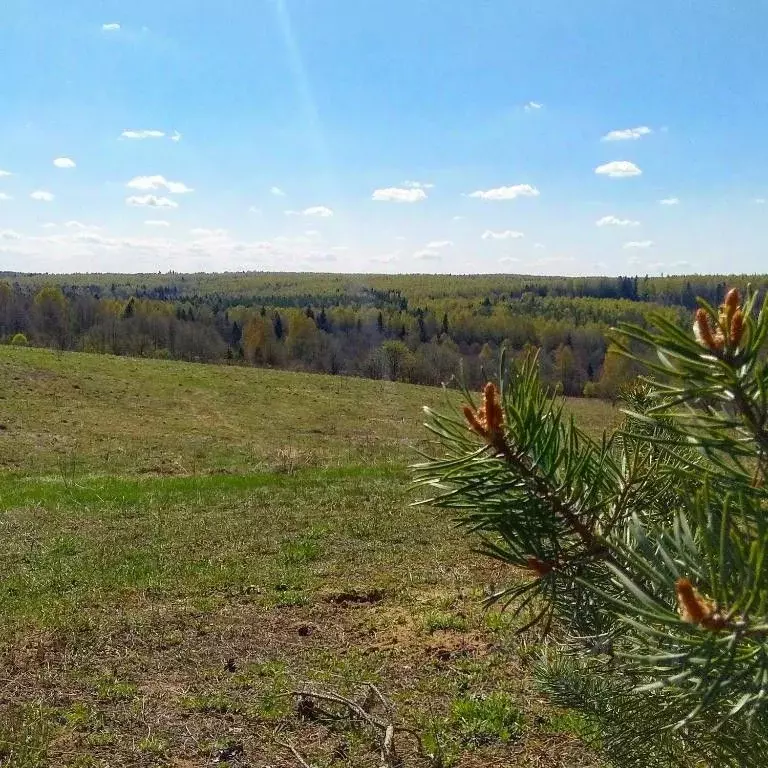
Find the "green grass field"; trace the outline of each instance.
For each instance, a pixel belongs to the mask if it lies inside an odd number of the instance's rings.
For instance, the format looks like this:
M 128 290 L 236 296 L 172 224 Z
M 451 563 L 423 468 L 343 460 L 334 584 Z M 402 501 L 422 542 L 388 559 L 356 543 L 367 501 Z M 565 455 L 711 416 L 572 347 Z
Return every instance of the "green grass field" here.
M 372 682 L 396 706 L 396 722 L 419 730 L 429 751 L 443 755 L 443 766 L 597 766 L 578 740 L 579 721 L 548 708 L 527 674 L 538 647 L 515 636 L 508 617 L 479 606 L 486 589 L 517 576 L 474 553 L 449 520 L 427 507 L 413 508 L 407 468 L 429 437 L 421 425 L 421 405 L 456 407 L 457 395 L 417 386 L 236 367 L 219 367 L 4 347 L 0 351 L 0 686 L 0 766 L 237 766 L 295 768 L 301 762 L 279 742 L 291 742 L 311 766 L 380 766 L 381 760 L 369 731 L 349 721 L 300 716 L 291 692 L 307 685 L 356 697 Z M 583 427 L 596 433 L 616 422 L 618 414 L 603 402 L 579 401 L 568 404 Z M 416 755 L 413 740 L 402 734 L 398 748 L 411 766 L 431 764 Z

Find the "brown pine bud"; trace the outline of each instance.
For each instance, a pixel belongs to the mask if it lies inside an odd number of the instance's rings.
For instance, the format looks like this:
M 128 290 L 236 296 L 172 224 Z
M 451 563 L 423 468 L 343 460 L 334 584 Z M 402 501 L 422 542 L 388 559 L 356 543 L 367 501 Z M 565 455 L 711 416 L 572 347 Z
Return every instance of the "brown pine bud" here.
M 478 414 L 468 405 L 463 406 L 463 412 L 471 430 L 481 436 L 486 437 L 488 434 L 482 419 L 478 418 Z
M 678 611 L 682 619 L 687 623 L 698 625 L 713 631 L 718 631 L 726 626 L 726 620 L 717 612 L 714 602 L 701 596 L 688 579 L 681 578 L 676 581 L 676 592 L 678 604 Z
M 731 318 L 739 307 L 741 301 L 738 289 L 732 288 L 727 293 L 723 303 L 723 308 L 727 313 L 729 319 Z
M 553 570 L 554 566 L 552 562 L 548 561 L 543 561 L 533 556 L 529 556 L 526 560 L 526 568 L 531 571 L 533 571 L 539 577 L 545 576 Z
M 693 327 L 694 334 L 699 344 L 708 348 L 712 351 L 716 351 L 723 348 L 724 343 L 724 339 L 721 333 L 714 335 L 710 326 L 709 317 L 707 313 L 703 308 L 697 310 Z
M 503 423 L 503 412 L 500 404 L 498 401 L 498 391 L 496 387 L 492 382 L 488 382 L 484 388 L 484 403 L 483 410 L 488 431 L 492 433 L 498 431 L 501 427 Z
M 744 316 L 742 311 L 739 307 L 735 312 L 731 321 L 729 337 L 730 344 L 734 347 L 738 347 L 742 339 L 744 328 Z

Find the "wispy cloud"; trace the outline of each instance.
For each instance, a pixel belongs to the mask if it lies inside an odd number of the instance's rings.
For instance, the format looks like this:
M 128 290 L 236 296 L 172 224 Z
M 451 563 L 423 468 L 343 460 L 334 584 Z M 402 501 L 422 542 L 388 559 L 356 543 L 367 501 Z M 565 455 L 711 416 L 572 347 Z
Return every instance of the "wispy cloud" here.
M 478 190 L 467 195 L 472 198 L 487 200 L 510 200 L 519 197 L 538 197 L 540 193 L 538 189 L 528 184 L 518 184 L 516 185 L 499 187 L 486 190 Z
M 76 220 L 71 220 L 64 223 L 64 227 L 68 229 L 83 231 L 88 230 L 92 230 L 99 229 L 99 227 L 94 225 L 87 225 Z
M 612 215 L 608 215 L 601 218 L 595 222 L 598 227 L 612 226 L 627 227 L 634 227 L 639 226 L 640 222 L 635 220 L 626 219 L 622 219 Z
M 509 256 L 505 256 L 498 259 L 499 263 L 509 265 L 519 263 L 520 259 L 516 257 Z
M 449 240 L 437 240 L 429 242 L 426 246 L 426 249 L 431 250 L 437 250 L 452 246 L 454 245 L 453 241 Z
M 19 233 L 13 230 L 8 229 L 4 230 L 0 230 L 0 238 L 6 240 L 19 240 L 23 237 Z
M 754 201 L 755 204 L 764 204 L 766 203 L 766 199 L 764 198 L 755 198 Z
M 613 161 L 599 166 L 595 168 L 595 173 L 613 178 L 622 178 L 638 176 L 642 173 L 641 169 L 633 162 L 621 160 L 623 161 Z
M 168 192 L 174 194 L 189 193 L 195 191 L 182 182 L 169 181 L 160 175 L 154 175 L 152 176 L 140 176 L 132 179 L 125 185 L 129 188 L 143 191 L 164 189 Z
M 50 192 L 43 190 L 37 190 L 30 194 L 31 199 L 38 201 L 49 202 L 54 201 L 54 195 Z
M 76 163 L 70 158 L 66 157 L 62 157 L 54 159 L 53 164 L 56 167 L 62 169 L 71 169 L 76 167 Z
M 121 134 L 120 138 L 127 139 L 140 140 L 152 138 L 162 138 L 166 135 L 164 131 L 149 129 L 151 130 L 124 130 Z
M 179 204 L 175 201 L 165 197 L 160 197 L 151 194 L 142 196 L 131 196 L 126 199 L 126 204 L 130 206 L 139 207 L 168 208 L 177 208 Z
M 481 235 L 481 239 L 486 240 L 492 239 L 496 240 L 519 239 L 524 237 L 524 233 L 519 231 L 509 230 L 498 231 L 486 230 Z
M 6 177 L 11 176 L 14 174 L 13 173 L 6 170 L 0 170 L 0 177 Z
M 153 227 L 169 227 L 170 223 L 165 220 L 146 220 L 144 223 L 145 225 Z
M 115 32 L 120 30 L 122 26 L 118 23 L 114 22 L 112 23 L 104 23 L 102 26 L 102 30 L 106 32 Z
M 432 183 L 421 182 L 412 180 L 407 180 L 402 183 L 402 187 L 413 189 L 429 189 L 434 188 L 434 184 Z
M 372 194 L 372 200 L 383 202 L 414 203 L 425 200 L 427 195 L 423 188 L 418 187 L 408 188 L 391 187 L 387 188 L 376 189 Z
M 631 241 L 624 243 L 623 248 L 626 249 L 646 249 L 654 246 L 654 241 L 650 240 L 644 240 L 642 241 Z
M 169 137 L 172 141 L 177 143 L 181 141 L 182 137 L 182 134 L 178 131 L 174 131 L 174 133 Z
M 400 253 L 399 251 L 383 254 L 370 257 L 370 261 L 384 264 L 391 263 L 399 261 Z
M 652 129 L 647 126 L 638 126 L 640 127 L 618 130 L 613 130 L 604 135 L 601 140 L 604 141 L 612 141 L 635 140 L 652 133 Z
M 0 201 L 9 201 L 13 199 L 14 198 L 10 195 L 6 193 L 2 192 L 0 192 Z
M 284 213 L 289 216 L 296 215 L 310 216 L 324 218 L 332 217 L 334 214 L 333 210 L 325 206 L 312 206 L 300 211 L 294 210 L 286 210 Z
M 659 200 L 660 205 L 671 206 L 678 205 L 680 202 L 679 198 L 675 197 L 670 197 Z
M 529 112 L 537 111 L 543 108 L 543 104 L 538 102 L 533 101 L 529 101 L 528 103 L 524 105 L 524 111 Z
M 418 260 L 437 260 L 440 258 L 440 254 L 436 251 L 428 249 L 421 249 L 423 250 L 416 251 L 413 255 L 413 259 Z
M 280 197 L 284 197 L 286 196 L 286 192 L 279 187 L 277 186 L 272 186 L 270 190 L 270 194 L 274 196 Z

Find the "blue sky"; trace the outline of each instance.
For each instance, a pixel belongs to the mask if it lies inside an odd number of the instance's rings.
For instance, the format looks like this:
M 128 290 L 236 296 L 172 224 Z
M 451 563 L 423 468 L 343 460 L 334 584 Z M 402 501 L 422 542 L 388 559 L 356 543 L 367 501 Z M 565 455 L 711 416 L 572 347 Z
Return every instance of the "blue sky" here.
M 263 269 L 374 272 L 518 272 L 538 274 L 608 274 L 766 271 L 765 236 L 768 231 L 768 61 L 766 2 L 552 0 L 112 0 L 4 0 L 0 8 L 0 95 L 0 269 L 39 271 L 166 271 Z

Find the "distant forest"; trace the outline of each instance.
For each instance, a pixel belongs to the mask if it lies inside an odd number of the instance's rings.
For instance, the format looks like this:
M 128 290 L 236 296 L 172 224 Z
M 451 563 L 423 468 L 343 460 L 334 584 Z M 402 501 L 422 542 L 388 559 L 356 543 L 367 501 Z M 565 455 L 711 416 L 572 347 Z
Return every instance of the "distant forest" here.
M 533 277 L 502 275 L 458 276 L 428 275 L 361 275 L 261 273 L 113 275 L 106 274 L 40 275 L 0 273 L 0 339 L 5 342 L 100 353 L 287 368 L 435 385 L 448 381 L 460 371 L 469 386 L 476 386 L 496 367 L 502 347 L 514 358 L 538 352 L 544 380 L 567 395 L 610 397 L 638 372 L 611 345 L 606 331 L 620 321 L 645 324 L 652 312 L 687 325 L 699 295 L 715 305 L 723 300 L 727 285 L 767 291 L 768 276 L 722 276 L 583 278 Z

